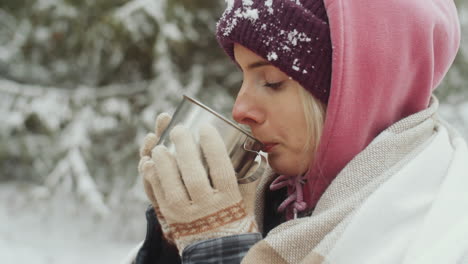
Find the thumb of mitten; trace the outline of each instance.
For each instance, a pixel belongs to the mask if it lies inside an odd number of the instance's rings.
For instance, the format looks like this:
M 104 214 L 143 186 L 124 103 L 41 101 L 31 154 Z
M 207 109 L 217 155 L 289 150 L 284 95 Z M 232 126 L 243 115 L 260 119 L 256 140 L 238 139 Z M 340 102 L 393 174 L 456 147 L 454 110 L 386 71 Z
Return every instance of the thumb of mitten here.
M 240 184 L 239 186 L 239 190 L 243 199 L 246 209 L 248 214 L 252 215 L 254 214 L 255 204 L 256 188 L 258 184 L 259 180 L 246 184 Z
M 246 207 L 247 213 L 253 215 L 254 213 L 255 204 L 256 190 L 258 185 L 260 181 L 259 176 L 255 181 L 247 183 L 243 183 L 239 184 L 239 190 L 243 199 L 244 203 Z M 254 173 L 258 173 L 258 169 L 260 165 L 260 163 L 256 161 L 254 165 L 250 168 L 246 175 L 246 178 L 251 177 Z

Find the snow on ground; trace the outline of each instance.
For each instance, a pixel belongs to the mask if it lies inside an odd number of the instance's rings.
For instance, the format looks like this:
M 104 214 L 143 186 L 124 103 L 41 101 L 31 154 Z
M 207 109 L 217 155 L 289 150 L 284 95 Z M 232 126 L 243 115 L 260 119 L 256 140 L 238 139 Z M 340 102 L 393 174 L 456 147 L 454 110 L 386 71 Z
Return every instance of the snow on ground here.
M 144 213 L 134 218 L 141 219 L 141 230 L 130 239 L 107 227 L 105 222 L 98 219 L 93 219 L 92 215 L 76 205 L 77 200 L 66 196 L 70 194 L 54 194 L 54 198 L 49 197 L 46 189 L 29 185 L 9 182 L 0 184 L 0 263 L 7 264 L 46 264 L 62 263 L 67 264 L 89 263 L 110 264 L 121 263 L 131 249 L 139 242 L 137 238 L 143 239 L 145 226 Z M 121 227 L 122 233 L 128 227 L 123 220 Z

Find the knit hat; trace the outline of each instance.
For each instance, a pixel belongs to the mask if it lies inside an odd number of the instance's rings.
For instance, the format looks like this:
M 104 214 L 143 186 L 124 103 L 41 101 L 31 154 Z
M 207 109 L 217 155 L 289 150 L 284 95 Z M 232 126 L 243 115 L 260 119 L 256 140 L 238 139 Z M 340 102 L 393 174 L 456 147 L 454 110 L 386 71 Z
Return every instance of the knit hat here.
M 226 0 L 228 5 L 217 25 L 217 37 L 218 41 L 228 55 L 235 61 L 233 48 L 235 43 L 242 45 L 265 59 L 298 82 L 318 99 L 326 104 L 328 100 L 330 91 L 332 49 L 327 14 L 322 0 Z

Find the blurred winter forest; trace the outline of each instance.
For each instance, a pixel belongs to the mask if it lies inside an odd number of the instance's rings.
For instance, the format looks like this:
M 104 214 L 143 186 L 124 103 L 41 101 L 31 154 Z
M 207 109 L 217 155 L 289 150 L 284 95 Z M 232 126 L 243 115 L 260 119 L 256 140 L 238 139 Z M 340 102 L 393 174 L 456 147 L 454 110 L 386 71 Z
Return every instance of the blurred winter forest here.
M 183 94 L 194 96 L 220 111 L 227 112 L 234 101 L 229 91 L 238 85 L 239 74 L 217 45 L 214 35 L 216 21 L 223 11 L 225 1 L 199 0 L 0 0 L 0 119 L 0 227 L 0 259 L 16 256 L 14 264 L 27 254 L 36 256 L 34 263 L 43 263 L 37 259 L 45 258 L 44 263 L 73 263 L 73 257 L 87 255 L 93 256 L 92 244 L 99 244 L 94 248 L 109 248 L 109 241 L 113 241 L 112 248 L 121 249 L 120 254 L 110 253 L 101 262 L 91 258 L 84 263 L 115 263 L 116 258 L 127 254 L 126 240 L 131 245 L 144 238 L 146 223 L 144 212 L 148 203 L 137 174 L 138 148 L 145 134 L 153 129 L 156 115 L 163 111 L 172 112 Z M 54 255 L 55 248 L 70 253 L 65 262 Z M 36 237 L 47 235 L 47 243 Z M 86 252 L 76 253 L 77 247 Z M 30 263 L 28 256 L 23 263 Z
M 89 263 L 98 263 L 98 257 L 105 263 L 111 263 L 109 255 L 117 259 L 114 249 L 122 251 L 117 256 L 124 256 L 130 245 L 143 238 L 145 227 L 144 212 L 147 201 L 137 174 L 138 147 L 146 133 L 152 130 L 156 115 L 163 111 L 172 112 L 183 94 L 194 96 L 221 112 L 228 113 L 241 77 L 239 72 L 218 47 L 214 36 L 215 24 L 225 5 L 224 0 L 0 0 L 0 158 L 0 233 L 0 258 L 33 255 L 45 263 L 73 263 L 76 249 L 88 251 Z M 464 88 L 468 80 L 468 3 L 464 0 L 457 0 L 462 26 L 462 46 L 454 65 L 437 93 L 443 104 L 442 112 L 464 135 L 468 135 L 468 90 Z M 67 254 L 66 262 L 53 255 L 55 246 Z M 105 256 L 92 247 L 93 243 L 99 247 L 109 245 Z M 44 244 L 44 234 L 49 242 Z M 88 243 L 84 248 L 80 241 Z

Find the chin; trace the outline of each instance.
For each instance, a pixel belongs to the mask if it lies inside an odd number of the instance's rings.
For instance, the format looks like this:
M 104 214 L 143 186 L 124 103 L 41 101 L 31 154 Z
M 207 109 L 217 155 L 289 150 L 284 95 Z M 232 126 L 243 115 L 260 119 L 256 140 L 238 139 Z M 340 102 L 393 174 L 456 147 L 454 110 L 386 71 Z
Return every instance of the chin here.
M 303 173 L 307 170 L 304 168 L 304 164 L 298 164 L 297 160 L 289 159 L 282 159 L 279 157 L 275 155 L 269 155 L 268 158 L 268 162 L 270 167 L 272 168 L 275 173 L 282 175 L 291 176 L 295 176 Z

